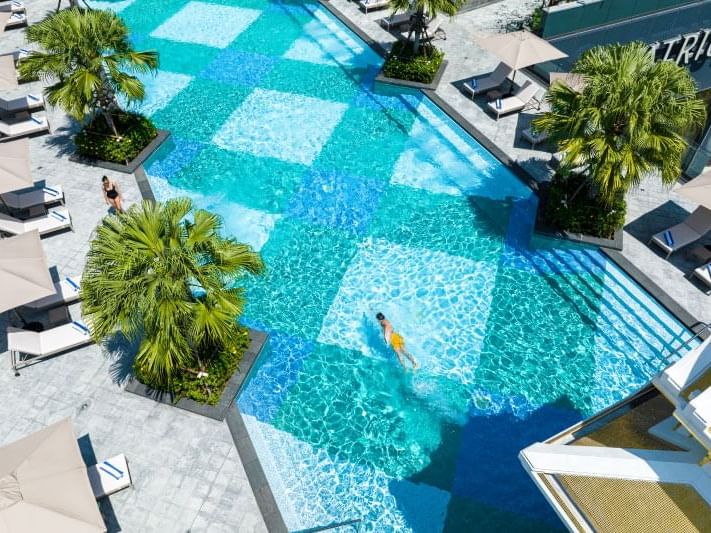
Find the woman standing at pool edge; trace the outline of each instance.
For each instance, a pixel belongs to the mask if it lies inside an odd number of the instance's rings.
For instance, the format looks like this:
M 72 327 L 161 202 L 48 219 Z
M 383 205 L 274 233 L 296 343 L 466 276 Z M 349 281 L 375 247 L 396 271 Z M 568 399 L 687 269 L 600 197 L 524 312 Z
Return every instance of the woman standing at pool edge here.
M 123 213 L 122 198 L 119 190 L 117 184 L 108 177 L 105 174 L 102 178 L 102 189 L 105 201 L 109 205 L 119 214 Z
M 405 368 L 404 360 L 403 357 L 407 357 L 411 362 L 415 371 L 419 366 L 419 365 L 412 355 L 406 350 L 404 338 L 399 333 L 395 332 L 391 323 L 387 320 L 383 314 L 379 312 L 376 317 L 383 329 L 383 333 L 385 340 L 392 348 L 395 352 L 399 360 L 401 365 Z

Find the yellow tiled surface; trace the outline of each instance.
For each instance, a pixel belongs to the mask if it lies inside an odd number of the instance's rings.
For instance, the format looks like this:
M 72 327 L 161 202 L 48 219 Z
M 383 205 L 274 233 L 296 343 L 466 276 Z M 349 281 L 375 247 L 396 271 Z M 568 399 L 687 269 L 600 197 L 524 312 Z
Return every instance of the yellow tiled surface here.
M 585 476 L 559 475 L 556 478 L 566 490 L 581 511 L 597 531 L 615 533 L 676 533 L 707 532 L 711 531 L 711 509 L 693 488 L 688 485 L 604 478 Z

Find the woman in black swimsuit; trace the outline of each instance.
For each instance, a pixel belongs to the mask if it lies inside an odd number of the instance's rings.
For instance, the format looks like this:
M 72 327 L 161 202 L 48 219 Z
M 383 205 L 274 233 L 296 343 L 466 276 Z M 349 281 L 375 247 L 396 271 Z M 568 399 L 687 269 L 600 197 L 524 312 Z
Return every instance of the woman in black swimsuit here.
M 102 188 L 105 200 L 107 204 L 114 208 L 117 213 L 123 213 L 121 194 L 116 183 L 109 179 L 108 176 L 102 176 Z

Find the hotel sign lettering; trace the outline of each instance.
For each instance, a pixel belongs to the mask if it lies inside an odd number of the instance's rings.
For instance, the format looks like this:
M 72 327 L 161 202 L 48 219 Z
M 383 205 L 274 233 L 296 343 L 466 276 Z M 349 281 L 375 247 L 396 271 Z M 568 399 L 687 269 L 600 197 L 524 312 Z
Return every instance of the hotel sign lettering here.
M 650 45 L 650 50 L 654 57 L 658 59 L 675 61 L 677 64 L 686 65 L 695 62 L 704 61 L 707 57 L 711 57 L 711 28 L 707 28 L 692 33 L 688 33 L 662 41 L 655 42 Z

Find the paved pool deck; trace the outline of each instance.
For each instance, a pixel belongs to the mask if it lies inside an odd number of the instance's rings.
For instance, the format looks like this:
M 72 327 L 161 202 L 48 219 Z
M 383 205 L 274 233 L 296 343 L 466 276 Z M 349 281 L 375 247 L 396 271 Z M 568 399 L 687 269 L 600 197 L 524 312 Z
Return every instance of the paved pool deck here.
M 506 157 L 520 166 L 537 182 L 549 181 L 552 171 L 547 164 L 551 157 L 552 147 L 540 145 L 535 149 L 519 137 L 539 111 L 534 109 L 496 119 L 485 110 L 486 96 L 477 97 L 474 101 L 460 91 L 462 82 L 474 76 L 485 74 L 494 69 L 498 63 L 498 58 L 474 44 L 474 37 L 501 32 L 507 20 L 519 19 L 541 3 L 537 0 L 504 0 L 447 19 L 441 26 L 445 31 L 446 39 L 439 38 L 434 41 L 436 46 L 443 50 L 448 64 L 435 95 L 455 110 Z M 630 191 L 627 198 L 628 210 L 624 234 L 623 257 L 634 265 L 667 295 L 697 320 L 711 323 L 711 305 L 702 285 L 686 276 L 707 257 L 711 259 L 711 253 L 704 250 L 704 245 L 711 245 L 711 233 L 696 243 L 676 253 L 667 261 L 657 248 L 650 248 L 647 243 L 652 235 L 683 220 L 696 206 L 692 203 L 682 200 L 671 190 L 661 185 L 657 178 L 649 178 L 636 190 Z M 330 4 L 371 39 L 388 49 L 397 38 L 380 26 L 379 20 L 389 16 L 389 9 L 381 9 L 365 14 L 354 0 L 329 0 Z M 517 74 L 517 81 L 526 78 L 526 72 Z

